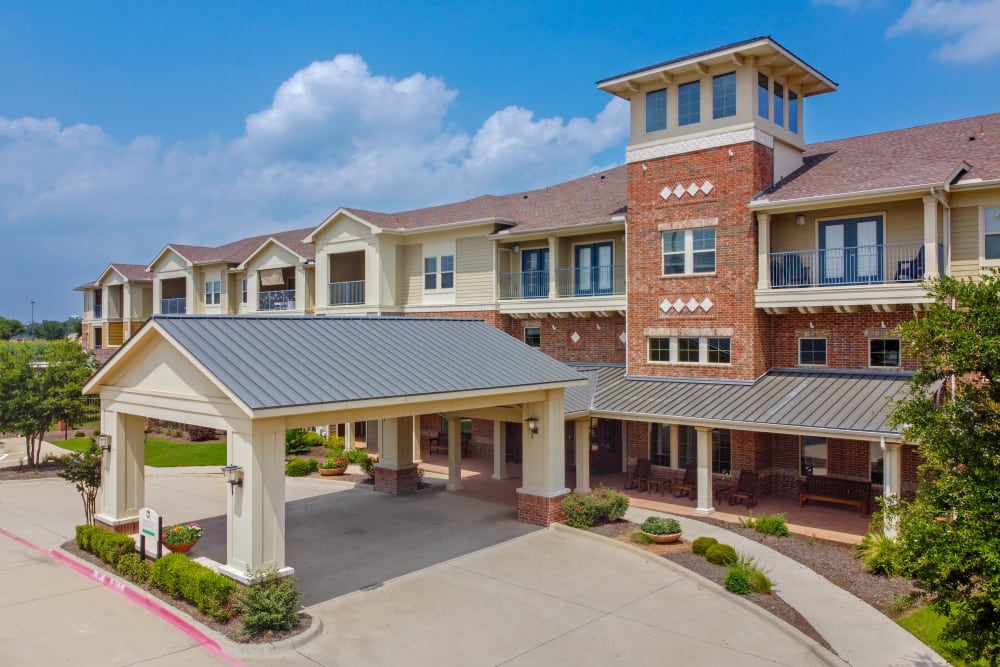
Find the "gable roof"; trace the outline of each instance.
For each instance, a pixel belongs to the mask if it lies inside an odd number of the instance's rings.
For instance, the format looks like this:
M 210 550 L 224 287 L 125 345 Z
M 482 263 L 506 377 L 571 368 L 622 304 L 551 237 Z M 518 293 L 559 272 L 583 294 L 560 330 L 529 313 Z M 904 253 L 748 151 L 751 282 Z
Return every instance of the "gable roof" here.
M 911 188 L 918 189 L 944 185 L 965 162 L 970 167 L 953 185 L 959 186 L 1000 179 L 1000 113 L 812 144 L 806 147 L 803 166 L 757 197 L 751 207 L 757 209 L 767 208 L 769 204 L 778 204 L 819 197 L 835 197 Z
M 585 381 L 577 372 L 480 320 L 458 319 L 382 317 L 154 316 L 143 327 L 155 327 L 202 367 L 228 392 L 252 410 L 258 410 L 469 391 L 534 386 L 557 388 Z M 127 363 L 132 341 L 141 337 L 133 337 L 87 384 L 85 391 L 94 391 L 117 364 Z

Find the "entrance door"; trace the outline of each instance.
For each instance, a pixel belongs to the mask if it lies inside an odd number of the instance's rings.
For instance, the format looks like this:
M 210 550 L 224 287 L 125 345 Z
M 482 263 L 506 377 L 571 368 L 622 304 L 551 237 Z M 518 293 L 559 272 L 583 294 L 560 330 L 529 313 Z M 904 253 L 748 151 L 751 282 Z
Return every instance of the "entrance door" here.
M 574 291 L 576 295 L 611 294 L 613 290 L 613 242 L 602 242 L 575 246 L 575 278 Z
M 549 291 L 549 248 L 527 249 L 522 251 L 522 292 L 523 298 L 547 298 Z
M 882 282 L 882 218 L 878 217 L 841 220 L 820 223 L 820 259 L 822 282 L 826 284 L 861 284 Z
M 506 452 L 508 456 L 512 458 L 515 463 L 522 463 L 522 448 L 523 436 L 522 425 L 518 423 L 505 422 L 505 430 Z
M 622 471 L 622 422 L 618 420 L 606 419 L 593 419 L 591 427 L 591 470 L 595 473 L 610 473 Z

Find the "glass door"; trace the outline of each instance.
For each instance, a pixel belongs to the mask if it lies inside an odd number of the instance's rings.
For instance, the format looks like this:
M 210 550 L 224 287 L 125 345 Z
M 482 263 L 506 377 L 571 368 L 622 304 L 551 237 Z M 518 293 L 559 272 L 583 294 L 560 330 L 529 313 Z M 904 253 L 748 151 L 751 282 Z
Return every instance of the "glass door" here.
M 614 279 L 613 272 L 613 242 L 602 242 L 575 246 L 575 274 L 574 295 L 610 294 L 613 292 Z
M 522 298 L 547 298 L 549 293 L 549 278 L 548 274 L 549 264 L 549 248 L 522 250 Z
M 841 220 L 820 223 L 820 259 L 821 281 L 825 284 L 861 284 L 882 282 L 882 217 Z

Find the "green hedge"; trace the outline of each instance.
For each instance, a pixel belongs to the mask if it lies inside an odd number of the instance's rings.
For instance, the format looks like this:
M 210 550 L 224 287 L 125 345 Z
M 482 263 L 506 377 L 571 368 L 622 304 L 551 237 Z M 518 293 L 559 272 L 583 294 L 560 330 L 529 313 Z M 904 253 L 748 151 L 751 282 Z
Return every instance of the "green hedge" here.
M 308 475 L 311 471 L 311 466 L 308 460 L 295 458 L 288 461 L 286 468 L 287 475 L 293 477 L 303 477 Z
M 116 565 L 116 569 L 119 574 L 128 578 L 134 582 L 142 584 L 147 583 L 150 577 L 152 565 L 151 561 L 142 561 L 139 554 L 133 553 L 122 556 Z
M 237 584 L 231 579 L 187 558 L 184 554 L 174 553 L 155 561 L 150 572 L 150 582 L 156 587 L 174 596 L 187 600 L 212 617 L 224 620 L 231 616 L 231 599 L 237 588 Z
M 76 527 L 76 543 L 80 549 L 93 554 L 105 562 L 115 567 L 124 555 L 134 553 L 136 546 L 134 539 L 128 535 L 114 533 L 100 527 L 89 525 L 81 525 Z
M 573 527 L 586 528 L 602 523 L 612 522 L 622 518 L 628 509 L 629 503 L 628 496 L 608 487 L 600 486 L 588 495 L 570 494 L 563 499 L 563 507 L 567 517 L 567 524 Z

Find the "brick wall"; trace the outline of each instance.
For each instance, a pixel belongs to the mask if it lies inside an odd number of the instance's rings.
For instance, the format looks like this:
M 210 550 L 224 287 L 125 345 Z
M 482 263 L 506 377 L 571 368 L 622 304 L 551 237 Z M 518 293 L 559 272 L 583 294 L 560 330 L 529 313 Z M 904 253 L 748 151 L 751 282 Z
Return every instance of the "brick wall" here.
M 582 318 L 571 317 L 561 318 L 549 317 L 532 320 L 516 319 L 504 316 L 503 329 L 516 338 L 523 341 L 524 327 L 538 327 L 540 331 L 540 350 L 555 359 L 566 362 L 625 363 L 625 344 L 619 337 L 625 330 L 625 318 L 621 316 L 607 317 L 598 317 L 594 316 Z
M 766 343 L 769 327 L 767 316 L 755 308 L 754 293 L 758 260 L 756 222 L 746 204 L 771 183 L 773 158 L 772 150 L 755 142 L 710 149 L 628 165 L 628 233 L 629 373 L 644 375 L 754 379 L 771 366 Z M 731 329 L 732 365 L 694 366 L 648 364 L 645 332 L 646 328 L 704 330 Z M 716 275 L 707 276 L 662 276 L 662 224 L 716 219 Z M 694 184 L 700 187 L 707 181 L 713 185 L 711 191 L 663 199 L 659 193 L 666 187 Z M 660 304 L 664 301 L 712 301 L 709 310 L 698 307 L 693 312 L 661 311 Z
M 562 503 L 563 496 L 548 498 L 517 492 L 518 504 L 518 520 L 527 523 L 538 525 L 547 526 L 552 523 L 565 520 L 566 516 Z
M 375 491 L 384 492 L 396 495 L 405 495 L 416 491 L 418 484 L 417 466 L 412 466 L 400 469 L 387 468 L 376 465 L 375 470 Z
M 893 337 L 892 330 L 901 322 L 913 319 L 913 312 L 876 313 L 869 310 L 856 313 L 844 313 L 826 312 L 814 314 L 787 314 L 770 316 L 770 339 L 773 350 L 774 367 L 796 367 L 798 363 L 798 338 L 814 337 L 827 339 L 827 367 L 837 369 L 868 369 L 868 342 L 869 338 Z M 915 370 L 917 366 L 916 359 L 906 357 L 904 344 L 902 363 L 903 370 Z

